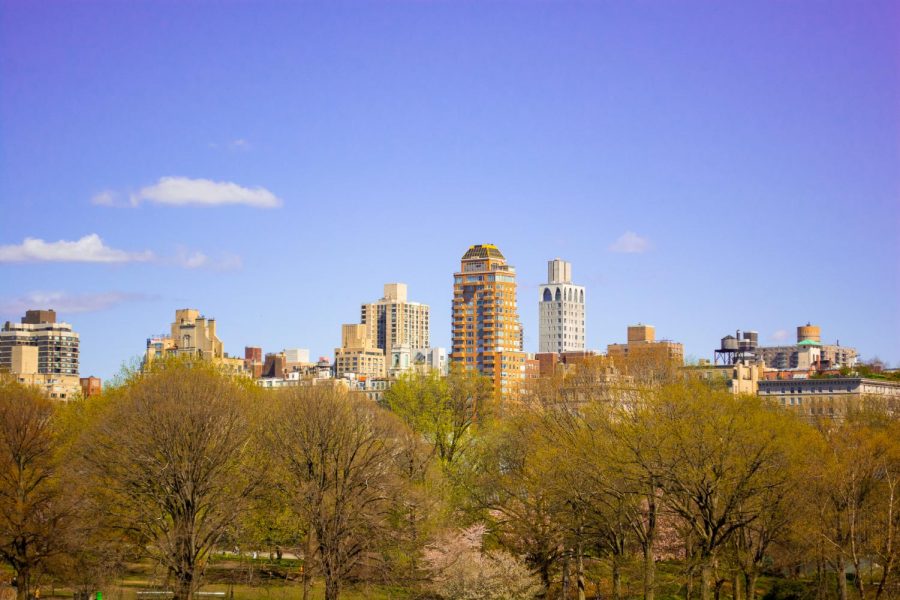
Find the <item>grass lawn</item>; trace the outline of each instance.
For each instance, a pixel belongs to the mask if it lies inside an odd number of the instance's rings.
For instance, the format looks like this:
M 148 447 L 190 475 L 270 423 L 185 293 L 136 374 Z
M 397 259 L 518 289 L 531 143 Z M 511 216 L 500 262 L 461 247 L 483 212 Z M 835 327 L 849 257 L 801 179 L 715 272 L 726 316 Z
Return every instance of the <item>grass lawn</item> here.
M 275 600 L 299 600 L 302 596 L 302 585 L 296 576 L 300 567 L 300 561 L 289 559 L 274 562 L 264 559 L 239 561 L 232 557 L 219 557 L 211 560 L 204 578 L 205 583 L 200 592 L 219 592 L 225 595 L 200 595 L 200 599 L 208 598 L 212 600 L 219 598 L 239 600 L 270 599 Z M 126 574 L 119 580 L 101 588 L 104 600 L 164 600 L 170 596 L 137 594 L 141 591 L 157 591 L 162 588 L 165 573 L 149 561 L 128 565 Z M 342 598 L 349 600 L 406 600 L 411 596 L 408 592 L 388 586 L 362 585 L 347 585 L 342 592 Z M 53 587 L 46 582 L 41 582 L 41 599 L 56 598 L 71 598 L 73 594 L 71 589 Z M 314 579 L 310 596 L 314 600 L 324 599 L 324 585 L 321 579 Z M 10 582 L 13 574 L 9 569 L 0 567 L 3 579 Z M 291 574 L 291 580 L 284 579 L 286 572 Z

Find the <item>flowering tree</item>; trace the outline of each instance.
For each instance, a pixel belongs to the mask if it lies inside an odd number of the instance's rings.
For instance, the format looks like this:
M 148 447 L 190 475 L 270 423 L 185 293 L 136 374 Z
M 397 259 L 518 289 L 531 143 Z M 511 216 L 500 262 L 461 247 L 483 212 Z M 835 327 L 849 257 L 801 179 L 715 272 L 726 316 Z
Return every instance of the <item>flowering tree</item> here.
M 423 559 L 431 578 L 430 591 L 445 600 L 522 600 L 534 598 L 544 591 L 538 578 L 531 574 L 523 562 L 507 552 L 501 551 L 486 552 L 481 548 L 485 529 L 483 525 L 477 525 L 464 530 L 447 534 L 425 550 Z

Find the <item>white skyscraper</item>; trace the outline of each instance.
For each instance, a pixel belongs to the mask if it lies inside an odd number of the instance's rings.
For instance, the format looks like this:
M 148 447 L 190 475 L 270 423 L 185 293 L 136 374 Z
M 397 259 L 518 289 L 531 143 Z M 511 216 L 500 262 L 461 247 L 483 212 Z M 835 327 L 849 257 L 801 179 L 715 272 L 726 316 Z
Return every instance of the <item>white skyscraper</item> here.
M 539 338 L 539 353 L 556 352 L 585 351 L 585 296 L 583 287 L 571 283 L 571 264 L 558 258 L 548 262 L 548 283 L 542 285 L 540 291 L 539 313 L 540 317 Z

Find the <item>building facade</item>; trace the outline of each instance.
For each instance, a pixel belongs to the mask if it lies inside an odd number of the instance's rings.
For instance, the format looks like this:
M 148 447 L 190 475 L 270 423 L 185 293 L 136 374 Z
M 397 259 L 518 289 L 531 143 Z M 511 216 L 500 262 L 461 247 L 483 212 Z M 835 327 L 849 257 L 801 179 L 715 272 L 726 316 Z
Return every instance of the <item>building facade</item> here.
M 175 319 L 170 326 L 170 334 L 153 336 L 147 339 L 145 358 L 145 363 L 168 355 L 187 355 L 208 360 L 222 359 L 226 358 L 223 349 L 223 344 L 216 335 L 216 319 L 208 319 L 195 309 L 177 309 Z M 241 360 L 241 368 L 243 368 L 243 360 Z
M 82 394 L 81 381 L 78 375 L 55 373 L 43 373 L 38 371 L 39 359 L 39 346 L 17 345 L 12 348 L 11 355 L 11 367 L 9 371 L 16 381 L 22 384 L 39 388 L 49 398 L 59 400 L 69 400 L 77 398 Z
M 538 363 L 540 376 L 545 377 L 549 377 L 559 372 L 565 373 L 587 360 L 592 360 L 598 355 L 593 351 L 562 352 L 560 353 L 553 352 L 545 353 L 538 353 L 533 356 Z
M 384 285 L 384 296 L 376 302 L 363 304 L 361 308 L 361 323 L 366 325 L 371 344 L 383 350 L 386 356 L 390 356 L 395 347 L 402 346 L 409 348 L 427 348 L 430 344 L 430 309 L 428 305 L 407 301 L 407 285 L 402 283 L 390 283 Z
M 290 366 L 295 365 L 306 365 L 310 364 L 310 353 L 309 349 L 295 348 L 289 348 L 283 350 L 287 364 Z
M 460 271 L 454 274 L 454 295 L 452 307 L 452 340 L 451 361 L 462 368 L 475 371 L 488 377 L 492 382 L 496 397 L 509 398 L 517 394 L 524 378 L 525 355 L 522 349 L 521 330 L 516 301 L 517 287 L 515 269 L 509 265 L 498 248 L 493 244 L 472 245 L 461 259 Z
M 365 325 L 361 324 L 343 324 L 342 329 L 342 346 L 335 349 L 335 377 L 340 378 L 350 375 L 354 375 L 358 378 L 384 378 L 386 374 L 385 354 L 383 350 L 374 345 Z
M 249 375 L 255 379 L 261 377 L 264 358 L 263 357 L 263 351 L 261 347 L 245 346 L 244 353 L 244 368 Z
M 540 287 L 539 316 L 539 353 L 549 353 L 576 352 L 585 350 L 585 292 L 584 287 L 573 284 L 571 277 L 571 264 L 558 258 L 548 262 L 548 273 L 547 282 Z
M 684 366 L 682 371 L 686 376 L 715 384 L 721 384 L 734 394 L 757 395 L 760 381 L 765 377 L 761 366 L 750 361 L 745 361 L 721 365 L 707 363 L 699 365 Z
M 57 322 L 55 310 L 28 310 L 20 323 L 6 322 L 0 334 L 0 369 L 16 373 L 13 363 L 13 349 L 22 346 L 36 347 L 37 357 L 35 373 L 73 376 L 78 377 L 79 371 L 79 335 L 73 331 L 69 323 Z
M 84 378 L 80 378 L 80 383 L 82 395 L 83 398 L 88 398 L 102 394 L 102 382 L 100 378 L 92 376 Z
M 779 405 L 810 416 L 824 416 L 840 418 L 849 410 L 858 408 L 866 401 L 884 402 L 895 415 L 900 405 L 900 383 L 876 379 L 856 377 L 814 377 L 816 378 L 765 380 L 758 381 L 758 393 L 760 397 L 769 399 Z
M 804 369 L 815 368 L 820 370 L 837 369 L 844 367 L 855 367 L 858 361 L 858 353 L 855 348 L 833 344 L 821 344 L 821 327 L 807 323 L 807 325 L 797 327 L 797 345 L 786 346 L 758 347 L 755 352 L 756 359 L 763 362 L 767 368 L 784 370 L 789 369 Z
M 668 340 L 655 340 L 655 327 L 649 325 L 640 324 L 627 327 L 627 344 L 611 344 L 607 346 L 607 355 L 614 360 L 624 359 L 658 361 L 668 360 L 680 366 L 684 364 L 684 352 L 682 344 Z
M 447 375 L 449 371 L 449 364 L 446 349 L 441 347 L 416 349 L 403 345 L 395 345 L 390 354 L 386 356 L 388 377 L 395 378 L 404 373 L 413 372 L 424 374 L 434 370 L 438 371 L 441 375 Z
M 447 350 L 443 347 L 431 347 L 429 348 L 413 349 L 412 354 L 412 363 L 414 368 L 422 372 L 436 371 L 443 375 L 449 374 L 449 363 Z
M 168 356 L 187 356 L 210 361 L 224 372 L 233 375 L 245 375 L 253 371 L 247 367 L 248 362 L 246 358 L 230 357 L 223 351 L 223 344 L 216 335 L 216 320 L 204 317 L 197 309 L 178 309 L 176 313 L 175 321 L 171 323 L 169 336 L 164 334 L 153 336 L 147 339 L 144 361 L 144 366 L 148 365 L 154 360 Z

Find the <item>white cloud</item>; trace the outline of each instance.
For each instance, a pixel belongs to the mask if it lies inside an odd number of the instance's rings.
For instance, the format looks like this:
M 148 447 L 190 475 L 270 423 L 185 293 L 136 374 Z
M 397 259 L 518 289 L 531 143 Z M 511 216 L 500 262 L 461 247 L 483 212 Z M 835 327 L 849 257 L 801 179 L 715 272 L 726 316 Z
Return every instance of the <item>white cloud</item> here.
M 771 334 L 770 339 L 777 341 L 784 341 L 788 339 L 790 334 L 787 330 L 783 329 L 779 329 Z
M 648 239 L 642 237 L 631 231 L 627 231 L 608 247 L 610 251 L 620 253 L 642 253 L 650 250 L 652 246 Z
M 176 206 L 196 205 L 201 206 L 243 205 L 259 208 L 276 208 L 283 204 L 282 200 L 263 187 L 247 188 L 232 182 L 218 182 L 207 179 L 194 179 L 183 177 L 162 177 L 156 184 L 144 187 L 129 196 L 132 207 L 144 202 L 155 203 Z
M 22 316 L 26 310 L 35 309 L 53 309 L 60 313 L 84 313 L 104 310 L 126 302 L 148 300 L 154 296 L 133 293 L 113 292 L 78 294 L 71 294 L 58 292 L 33 292 L 20 297 L 5 299 L 0 300 L 0 314 L 12 316 Z
M 201 252 L 197 251 L 190 252 L 186 250 L 180 250 L 176 258 L 176 262 L 183 267 L 190 269 L 200 268 L 206 266 L 210 262 L 207 256 Z
M 115 193 L 110 190 L 106 190 L 95 195 L 91 199 L 91 203 L 95 205 L 106 206 L 116 206 L 118 203 Z
M 243 138 L 238 138 L 224 143 L 212 142 L 208 144 L 209 148 L 216 150 L 222 149 L 236 151 L 246 151 L 252 149 L 253 145 L 247 140 Z
M 222 271 L 242 268 L 242 259 L 237 255 L 226 253 L 214 258 L 202 252 L 179 246 L 174 256 L 159 256 L 150 251 L 130 252 L 106 246 L 98 234 L 89 234 L 76 241 L 59 240 L 53 243 L 34 238 L 26 238 L 21 244 L 0 246 L 0 263 L 37 262 L 72 262 L 112 264 L 116 263 L 143 262 L 194 269 L 204 268 Z
M 235 270 L 242 267 L 242 261 L 239 256 L 231 254 L 225 254 L 218 258 L 212 258 L 200 251 L 192 251 L 180 246 L 174 259 L 174 263 L 182 267 L 189 269 L 193 269 L 208 268 L 214 270 Z
M 153 260 L 154 256 L 151 251 L 132 252 L 116 249 L 106 246 L 98 234 L 89 234 L 75 241 L 60 240 L 55 242 L 47 242 L 41 239 L 33 238 L 26 238 L 21 244 L 0 246 L 0 263 L 21 262 L 74 262 L 107 263 L 143 262 Z

